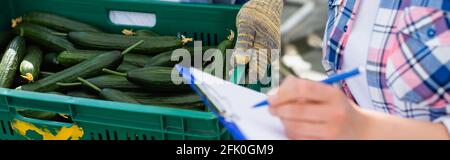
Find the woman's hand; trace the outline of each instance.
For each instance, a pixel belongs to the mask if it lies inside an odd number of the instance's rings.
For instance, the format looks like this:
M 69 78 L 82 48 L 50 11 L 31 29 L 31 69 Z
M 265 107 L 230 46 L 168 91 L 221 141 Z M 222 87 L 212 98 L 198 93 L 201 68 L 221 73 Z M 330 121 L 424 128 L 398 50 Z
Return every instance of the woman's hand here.
M 299 79 L 292 77 L 288 77 L 279 88 L 274 95 L 269 96 L 269 101 L 271 105 L 270 110 L 273 115 L 279 117 L 284 125 L 287 136 L 291 139 L 358 139 L 363 138 L 365 129 L 364 128 L 366 121 L 357 106 L 352 102 L 337 88 L 317 82 Z
M 357 105 L 347 99 L 345 95 L 337 88 L 317 82 L 288 77 L 276 92 L 269 96 L 270 110 L 272 114 L 280 118 L 285 127 L 287 135 L 290 139 L 389 139 L 393 139 L 397 140 L 401 139 L 405 139 L 409 140 L 414 139 L 424 140 L 433 139 L 443 139 L 448 140 L 450 135 L 446 127 L 441 123 L 434 123 L 426 121 L 404 118 L 379 112 L 360 109 Z

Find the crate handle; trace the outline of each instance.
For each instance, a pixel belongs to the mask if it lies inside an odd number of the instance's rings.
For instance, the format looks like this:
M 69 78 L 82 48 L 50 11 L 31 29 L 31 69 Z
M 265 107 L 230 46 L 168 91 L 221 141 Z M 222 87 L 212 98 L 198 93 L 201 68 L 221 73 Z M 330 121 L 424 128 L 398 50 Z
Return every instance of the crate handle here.
M 23 136 L 28 138 L 27 133 L 29 131 L 33 131 L 38 134 L 42 135 L 42 140 L 78 140 L 82 138 L 84 134 L 83 129 L 74 124 L 69 123 L 52 121 L 48 120 L 44 120 L 26 117 L 22 116 L 23 115 L 18 114 L 15 108 L 11 107 L 10 112 L 14 119 L 12 120 L 11 125 L 14 130 L 19 134 Z M 49 126 L 61 128 L 54 133 L 45 128 L 39 128 L 35 125 L 44 126 Z
M 128 11 L 110 10 L 109 13 L 109 18 L 112 23 L 116 25 L 136 26 L 145 27 L 149 27 L 151 28 L 155 26 L 157 21 L 156 16 L 156 14 L 152 13 L 136 12 L 132 11 Z
M 11 114 L 13 118 L 16 119 L 26 122 L 38 124 L 47 125 L 55 126 L 66 127 L 70 127 L 74 125 L 74 124 L 69 123 L 61 122 L 46 120 L 38 119 L 27 117 L 21 115 L 17 112 L 16 108 L 12 107 L 10 107 L 10 116 Z

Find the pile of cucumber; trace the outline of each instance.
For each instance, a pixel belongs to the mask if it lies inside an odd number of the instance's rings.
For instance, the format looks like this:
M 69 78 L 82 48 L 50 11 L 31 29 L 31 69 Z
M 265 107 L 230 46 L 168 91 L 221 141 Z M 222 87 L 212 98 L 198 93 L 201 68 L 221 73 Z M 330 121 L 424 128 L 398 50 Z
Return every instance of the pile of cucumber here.
M 199 97 L 195 95 L 187 85 L 175 85 L 171 80 L 171 74 L 175 63 L 170 60 L 172 51 L 181 48 L 185 48 L 192 52 L 194 48 L 185 46 L 185 41 L 178 37 L 161 35 L 149 30 L 139 30 L 130 34 L 118 33 L 107 33 L 94 26 L 65 17 L 45 12 L 30 12 L 19 18 L 13 20 L 13 29 L 9 31 L 0 31 L 0 47 L 5 48 L 5 52 L 0 52 L 0 87 L 53 94 L 57 94 L 77 97 L 140 104 L 162 106 L 204 111 L 205 108 Z M 22 110 L 23 115 L 35 118 L 49 119 L 58 114 Z M 234 48 L 233 39 L 227 39 L 217 46 L 209 46 L 204 48 L 216 48 L 222 50 Z

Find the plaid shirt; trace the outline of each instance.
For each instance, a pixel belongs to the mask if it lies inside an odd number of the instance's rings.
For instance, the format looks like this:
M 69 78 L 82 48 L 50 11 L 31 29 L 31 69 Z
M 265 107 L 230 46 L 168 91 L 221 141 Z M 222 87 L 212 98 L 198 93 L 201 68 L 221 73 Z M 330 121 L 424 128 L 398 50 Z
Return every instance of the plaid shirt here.
M 403 117 L 431 121 L 442 121 L 450 128 L 450 43 L 450 0 L 381 0 L 371 38 L 366 69 L 370 96 L 373 105 L 372 109 Z M 325 68 L 330 75 L 341 71 L 346 45 L 355 19 L 358 14 L 360 0 L 329 0 L 328 22 L 325 34 L 325 42 L 323 62 Z M 343 81 L 342 86 L 347 95 L 352 96 Z

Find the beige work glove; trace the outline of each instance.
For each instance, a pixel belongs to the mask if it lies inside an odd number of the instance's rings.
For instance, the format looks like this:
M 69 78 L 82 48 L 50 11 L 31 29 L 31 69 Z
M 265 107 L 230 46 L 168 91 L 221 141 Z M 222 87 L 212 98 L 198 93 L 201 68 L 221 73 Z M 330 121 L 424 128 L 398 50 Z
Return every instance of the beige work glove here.
M 280 23 L 282 10 L 284 5 L 283 0 L 251 0 L 244 5 L 239 12 L 237 18 L 236 23 L 238 31 L 237 40 L 233 57 L 237 64 L 246 64 L 259 56 L 261 58 L 267 59 L 267 61 L 257 61 L 257 63 L 250 63 L 249 75 L 255 75 L 256 72 L 259 77 L 264 77 L 266 73 L 267 63 L 271 61 L 270 53 L 271 49 L 281 49 Z M 246 53 L 250 49 L 254 49 L 258 56 Z M 248 81 L 255 82 L 258 77 L 250 76 Z M 261 49 L 267 49 L 265 50 L 259 50 Z

